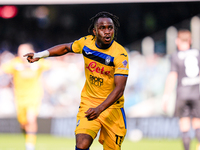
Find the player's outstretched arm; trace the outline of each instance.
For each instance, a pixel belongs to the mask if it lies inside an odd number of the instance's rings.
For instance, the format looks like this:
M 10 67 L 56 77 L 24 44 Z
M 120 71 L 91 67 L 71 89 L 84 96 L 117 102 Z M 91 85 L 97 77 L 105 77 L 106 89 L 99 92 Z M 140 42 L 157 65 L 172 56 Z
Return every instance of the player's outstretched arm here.
M 109 95 L 106 99 L 105 101 L 95 108 L 90 108 L 84 113 L 86 113 L 85 118 L 86 116 L 88 120 L 93 120 L 97 118 L 98 118 L 99 114 L 109 107 L 114 103 L 123 95 L 127 79 L 127 77 L 123 76 L 115 76 L 115 86 L 116 84 L 115 88 Z
M 46 50 L 36 53 L 28 53 L 23 56 L 26 57 L 27 57 L 28 62 L 32 63 L 39 60 L 41 58 L 49 57 L 54 56 L 61 56 L 65 54 L 66 54 L 72 50 L 70 48 L 72 43 L 66 43 L 68 44 L 63 44 L 57 45 Z

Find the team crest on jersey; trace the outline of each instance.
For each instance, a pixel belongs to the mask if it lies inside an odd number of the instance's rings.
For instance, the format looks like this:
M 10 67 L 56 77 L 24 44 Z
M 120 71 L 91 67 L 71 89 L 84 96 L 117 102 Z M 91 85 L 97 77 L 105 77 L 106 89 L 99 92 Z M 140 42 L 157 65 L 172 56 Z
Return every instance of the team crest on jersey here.
M 126 61 L 128 60 L 124 60 L 122 63 L 124 67 L 126 67 L 128 62 Z
M 79 119 L 76 125 L 78 127 L 80 123 L 80 121 Z
M 111 56 L 107 56 L 105 60 L 105 64 L 108 65 L 109 64 L 111 60 Z

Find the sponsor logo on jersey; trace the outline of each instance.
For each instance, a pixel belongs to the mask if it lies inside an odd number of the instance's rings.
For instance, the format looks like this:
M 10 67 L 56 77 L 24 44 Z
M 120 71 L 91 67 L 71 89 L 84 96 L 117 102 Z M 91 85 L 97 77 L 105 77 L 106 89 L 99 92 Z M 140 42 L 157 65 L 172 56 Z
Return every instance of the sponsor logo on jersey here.
M 124 67 L 126 67 L 128 63 L 127 60 L 124 60 L 122 63 Z
M 100 88 L 103 84 L 103 78 L 101 78 L 94 76 L 90 75 L 90 83 L 96 85 L 94 86 L 99 86 Z
M 78 127 L 80 123 L 80 121 L 79 119 L 76 125 Z
M 119 55 L 121 55 L 126 57 L 128 56 L 123 53 Z
M 105 60 L 105 64 L 108 65 L 109 65 L 109 64 L 111 60 L 111 56 L 107 56 Z
M 91 52 L 85 52 L 87 55 L 92 54 Z
M 96 62 L 90 62 L 88 66 L 85 67 L 91 72 L 94 72 L 102 74 L 109 75 L 110 73 L 110 71 L 105 71 L 103 66 L 102 68 L 98 67 Z

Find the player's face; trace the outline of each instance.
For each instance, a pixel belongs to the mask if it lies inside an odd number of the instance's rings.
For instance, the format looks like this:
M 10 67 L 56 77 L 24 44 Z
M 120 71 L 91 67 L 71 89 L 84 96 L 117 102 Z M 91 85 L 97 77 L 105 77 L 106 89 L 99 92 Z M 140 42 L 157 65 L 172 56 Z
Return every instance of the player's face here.
M 187 32 L 182 32 L 184 33 L 179 33 L 177 39 L 176 38 L 176 43 L 178 50 L 182 51 L 190 49 L 191 43 L 191 34 Z
M 95 29 L 94 27 L 93 32 L 97 39 L 96 41 L 98 46 L 101 48 L 105 48 L 106 47 L 111 43 L 114 38 L 114 24 L 111 18 L 99 18 L 96 23 L 95 25 Z
M 26 59 L 27 58 L 22 56 L 25 54 L 30 53 L 34 53 L 34 50 L 29 46 L 31 45 L 25 44 L 21 44 L 18 48 L 18 55 L 23 61 L 28 62 Z

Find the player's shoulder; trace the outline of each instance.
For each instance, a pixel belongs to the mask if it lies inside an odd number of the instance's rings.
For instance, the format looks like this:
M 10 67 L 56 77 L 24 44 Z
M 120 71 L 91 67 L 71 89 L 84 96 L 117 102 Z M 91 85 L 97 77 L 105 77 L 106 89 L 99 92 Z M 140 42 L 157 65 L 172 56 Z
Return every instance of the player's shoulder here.
M 187 57 L 188 56 L 200 57 L 199 56 L 199 50 L 197 49 L 187 49 L 189 50 L 182 51 L 178 51 L 171 56 L 175 56 L 173 57 L 177 56 L 179 59 L 183 59 Z
M 114 43 L 116 47 L 116 48 L 125 50 L 126 51 L 124 47 L 116 41 L 114 41 Z
M 11 68 L 9 69 L 13 68 L 11 69 L 15 68 L 16 65 L 21 64 L 20 58 L 16 57 L 15 58 L 11 58 L 13 59 L 7 61 L 3 63 L 2 64 L 2 68 L 4 69 Z
M 169 60 L 170 58 L 171 62 L 175 62 L 179 60 L 180 58 L 181 60 L 183 56 L 181 55 L 183 55 L 182 51 L 177 50 L 173 52 L 174 53 L 169 54 Z
M 122 55 L 127 56 L 128 56 L 128 52 L 127 51 L 122 45 L 115 41 L 114 44 L 115 44 L 114 48 L 115 46 L 115 54 L 117 55 L 119 55 L 122 56 L 120 55 L 124 56 Z
M 22 63 L 22 60 L 18 57 L 16 57 L 12 59 L 8 62 L 15 64 L 16 63 Z
M 197 49 L 191 49 L 187 51 L 194 55 L 198 55 L 197 54 L 199 55 L 199 50 Z
M 79 39 L 79 40 L 88 41 L 94 40 L 94 36 L 90 35 L 85 35 L 87 36 L 84 36 L 80 38 Z
M 86 41 L 87 40 L 93 40 L 94 38 L 94 36 L 92 35 L 88 35 L 84 37 Z
M 174 57 L 178 55 L 180 51 L 179 52 L 178 50 L 174 52 L 168 55 L 171 57 Z
M 94 36 L 90 35 L 86 35 L 88 36 L 84 36 L 75 41 L 76 42 L 82 45 L 89 44 L 94 41 Z

